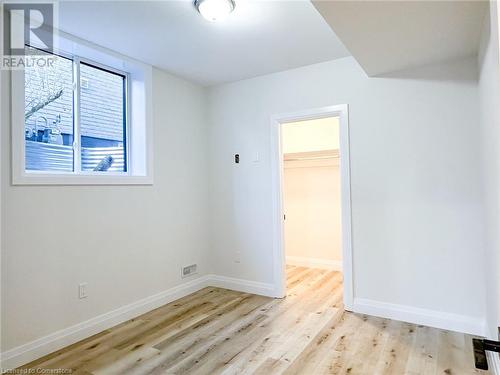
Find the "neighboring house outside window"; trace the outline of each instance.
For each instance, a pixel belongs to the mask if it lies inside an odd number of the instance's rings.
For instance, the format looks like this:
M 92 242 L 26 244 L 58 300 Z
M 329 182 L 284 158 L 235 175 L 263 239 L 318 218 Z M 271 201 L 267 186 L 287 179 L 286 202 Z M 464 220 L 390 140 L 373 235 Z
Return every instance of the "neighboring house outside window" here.
M 27 67 L 25 71 L 25 132 L 26 146 L 25 150 L 26 170 L 55 171 L 76 171 L 127 172 L 126 155 L 126 75 L 106 70 L 67 57 L 59 57 L 53 67 Z M 79 74 L 80 83 L 79 92 L 76 83 L 75 74 Z M 79 134 L 80 141 L 75 143 L 75 134 Z M 79 152 L 80 157 L 75 157 L 74 152 Z

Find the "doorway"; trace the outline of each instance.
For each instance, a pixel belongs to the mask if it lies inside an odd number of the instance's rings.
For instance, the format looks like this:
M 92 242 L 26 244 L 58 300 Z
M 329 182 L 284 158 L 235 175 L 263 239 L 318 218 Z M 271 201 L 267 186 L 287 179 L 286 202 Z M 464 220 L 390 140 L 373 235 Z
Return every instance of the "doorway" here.
M 349 146 L 348 111 L 347 104 L 275 116 L 272 120 L 273 171 L 274 211 L 274 271 L 275 297 L 282 297 L 286 296 L 287 264 L 289 273 L 296 267 L 306 267 L 343 273 L 343 301 L 345 310 L 351 310 L 353 300 L 351 226 L 350 171 Z

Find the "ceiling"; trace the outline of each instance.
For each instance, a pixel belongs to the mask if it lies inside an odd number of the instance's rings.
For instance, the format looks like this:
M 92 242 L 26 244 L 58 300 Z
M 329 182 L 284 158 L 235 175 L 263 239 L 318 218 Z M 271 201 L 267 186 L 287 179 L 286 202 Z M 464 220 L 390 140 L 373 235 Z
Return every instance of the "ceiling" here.
M 236 10 L 225 20 L 215 23 L 208 22 L 198 14 L 191 1 L 65 1 L 59 3 L 59 28 L 63 31 L 163 69 L 176 75 L 206 86 L 239 80 L 348 56 L 348 52 L 322 17 L 309 1 L 262 1 L 236 0 Z
M 477 55 L 483 20 L 489 4 L 485 1 L 322 1 L 312 0 L 315 6 L 370 77 L 409 68 Z

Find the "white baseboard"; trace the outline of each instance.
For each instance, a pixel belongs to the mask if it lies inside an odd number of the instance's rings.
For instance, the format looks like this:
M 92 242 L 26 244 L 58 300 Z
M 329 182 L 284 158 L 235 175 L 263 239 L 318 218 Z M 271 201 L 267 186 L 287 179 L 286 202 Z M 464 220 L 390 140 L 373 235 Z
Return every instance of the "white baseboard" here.
M 223 276 L 214 275 L 210 275 L 210 285 L 216 287 L 224 288 L 232 290 L 266 296 L 270 297 L 274 297 L 274 285 L 270 283 L 266 283 L 258 282 L 235 278 Z
M 490 373 L 492 373 L 492 375 L 500 375 L 500 358 L 499 353 L 491 352 L 487 351 L 487 357 L 489 368 Z
M 470 334 L 481 336 L 485 336 L 485 321 L 479 318 L 419 308 L 376 301 L 360 298 L 355 298 L 352 308 L 353 312 L 371 315 L 386 318 L 448 330 Z
M 325 269 L 338 271 L 342 271 L 342 261 L 336 260 L 332 260 L 320 258 L 316 258 L 293 256 L 286 256 L 286 264 L 289 265 L 299 266 L 313 268 Z
M 61 330 L 1 353 L 0 369 L 10 369 L 15 368 L 58 350 L 145 313 L 166 304 L 195 292 L 205 287 L 213 286 L 267 296 L 274 297 L 274 286 L 270 284 L 214 275 L 206 275 L 174 287 L 162 292 L 119 308 L 86 321 Z

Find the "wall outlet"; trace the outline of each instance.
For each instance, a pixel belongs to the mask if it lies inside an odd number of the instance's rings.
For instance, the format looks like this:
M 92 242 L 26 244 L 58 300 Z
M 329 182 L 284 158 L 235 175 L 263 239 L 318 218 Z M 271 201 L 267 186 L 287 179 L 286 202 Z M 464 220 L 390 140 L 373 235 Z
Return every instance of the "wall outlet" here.
M 86 282 L 84 283 L 80 283 L 78 287 L 79 295 L 79 299 L 83 299 L 88 297 L 87 290 L 88 283 Z
M 186 266 L 181 269 L 181 277 L 184 278 L 192 275 L 197 273 L 197 264 L 191 264 L 193 265 Z
M 236 251 L 235 254 L 234 262 L 237 263 L 241 263 L 241 253 L 240 251 Z

